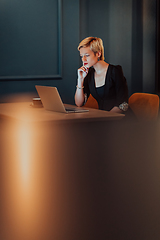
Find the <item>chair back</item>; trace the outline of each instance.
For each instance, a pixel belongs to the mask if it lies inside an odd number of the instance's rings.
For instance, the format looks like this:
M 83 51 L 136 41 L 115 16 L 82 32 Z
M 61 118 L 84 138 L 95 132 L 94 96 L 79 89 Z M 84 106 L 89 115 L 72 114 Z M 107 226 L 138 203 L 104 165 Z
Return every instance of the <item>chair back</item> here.
M 88 99 L 87 100 L 87 101 L 84 106 L 90 108 L 100 109 L 99 108 L 98 103 L 96 99 L 90 94 Z
M 158 116 L 159 110 L 159 96 L 155 94 L 143 93 L 135 93 L 131 95 L 128 102 L 130 107 L 136 116 L 139 120 L 156 120 Z

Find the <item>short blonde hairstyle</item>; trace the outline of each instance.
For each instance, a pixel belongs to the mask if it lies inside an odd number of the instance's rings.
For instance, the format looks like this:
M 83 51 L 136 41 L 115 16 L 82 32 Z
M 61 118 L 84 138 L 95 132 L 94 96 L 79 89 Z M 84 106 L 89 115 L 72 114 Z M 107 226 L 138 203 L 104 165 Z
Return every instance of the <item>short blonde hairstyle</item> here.
M 84 47 L 90 47 L 90 51 L 91 49 L 94 53 L 95 55 L 97 52 L 101 52 L 100 60 L 104 60 L 104 49 L 103 42 L 101 38 L 93 37 L 88 37 L 84 39 L 79 43 L 78 50 L 79 50 Z

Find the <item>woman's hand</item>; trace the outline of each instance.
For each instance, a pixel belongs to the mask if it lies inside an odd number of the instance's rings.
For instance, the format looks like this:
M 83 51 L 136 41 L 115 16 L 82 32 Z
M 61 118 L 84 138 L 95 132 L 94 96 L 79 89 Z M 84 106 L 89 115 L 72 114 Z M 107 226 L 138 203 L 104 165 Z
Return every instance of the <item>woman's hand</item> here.
M 78 80 L 83 83 L 85 77 L 87 76 L 89 68 L 88 68 L 84 66 L 82 66 L 82 67 L 78 69 Z
M 87 76 L 89 68 L 85 67 L 86 66 L 82 66 L 82 67 L 78 69 L 78 74 L 77 87 L 75 95 L 75 101 L 76 105 L 80 107 L 81 106 L 83 105 L 85 97 L 84 94 L 84 89 L 83 91 L 84 85 L 83 87 L 84 82 L 84 78 Z

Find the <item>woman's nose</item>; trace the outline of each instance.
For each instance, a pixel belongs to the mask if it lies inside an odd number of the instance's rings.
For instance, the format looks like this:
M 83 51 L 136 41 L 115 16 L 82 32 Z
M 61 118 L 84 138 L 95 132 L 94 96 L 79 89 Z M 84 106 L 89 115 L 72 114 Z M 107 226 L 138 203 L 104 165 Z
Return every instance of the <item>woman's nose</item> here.
M 86 57 L 84 55 L 82 58 L 83 63 L 85 60 L 86 62 Z

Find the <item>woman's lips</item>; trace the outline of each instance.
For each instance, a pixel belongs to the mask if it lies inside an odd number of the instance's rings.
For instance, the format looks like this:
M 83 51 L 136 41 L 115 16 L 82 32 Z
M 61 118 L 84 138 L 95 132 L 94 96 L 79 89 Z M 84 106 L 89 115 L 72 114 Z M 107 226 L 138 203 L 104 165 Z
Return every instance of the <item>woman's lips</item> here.
M 87 65 L 89 63 L 84 63 L 84 65 Z

